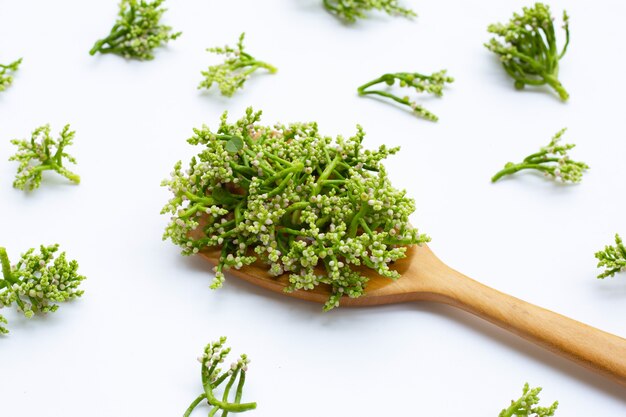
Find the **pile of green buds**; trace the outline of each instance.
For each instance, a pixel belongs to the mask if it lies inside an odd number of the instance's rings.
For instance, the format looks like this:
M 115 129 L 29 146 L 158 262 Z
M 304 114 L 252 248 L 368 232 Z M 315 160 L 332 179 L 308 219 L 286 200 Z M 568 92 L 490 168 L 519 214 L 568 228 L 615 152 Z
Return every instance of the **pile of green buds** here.
M 226 112 L 216 133 L 203 125 L 187 142 L 203 147 L 184 171 L 180 160 L 175 166 L 170 179 L 163 182 L 174 195 L 161 211 L 173 215 L 163 235 L 183 248 L 183 254 L 193 254 L 208 248 L 221 247 L 221 254 L 212 288 L 222 286 L 225 268 L 241 268 L 258 260 L 268 265 L 269 273 L 274 276 L 290 273 L 287 291 L 312 289 L 321 284 L 329 284 L 331 295 L 324 308 L 328 310 L 339 305 L 341 296 L 359 297 L 363 294 L 368 278 L 359 272 L 357 267 L 366 267 L 385 277 L 395 279 L 400 276 L 389 264 L 405 256 L 406 246 L 426 242 L 430 239 L 408 223 L 408 217 L 415 210 L 414 201 L 406 196 L 405 192 L 392 187 L 381 161 L 399 149 L 382 146 L 377 150 L 364 150 L 361 143 L 365 135 L 361 128 L 350 138 L 321 136 L 316 123 L 297 123 L 286 125 L 263 126 L 259 124 L 261 113 L 248 109 L 245 116 L 234 124 L 228 124 Z

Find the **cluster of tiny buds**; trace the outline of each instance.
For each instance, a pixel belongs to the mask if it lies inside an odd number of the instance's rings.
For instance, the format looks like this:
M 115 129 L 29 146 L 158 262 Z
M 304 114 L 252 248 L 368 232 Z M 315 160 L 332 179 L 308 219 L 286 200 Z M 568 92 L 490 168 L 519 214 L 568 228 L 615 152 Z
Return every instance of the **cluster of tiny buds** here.
M 247 373 L 248 368 L 248 364 L 252 361 L 244 354 L 242 354 L 239 359 L 235 362 L 231 363 L 230 370 L 229 372 L 232 373 L 238 370 L 242 370 Z
M 224 269 L 241 268 L 257 260 L 265 262 L 271 275 L 280 275 L 288 271 L 292 289 L 312 289 L 323 281 L 331 284 L 334 291 L 357 296 L 363 291 L 366 278 L 352 270 L 353 265 L 366 265 L 391 278 L 398 274 L 386 265 L 403 256 L 405 250 L 395 246 L 422 242 L 425 237 L 416 233 L 408 224 L 408 216 L 414 209 L 414 202 L 406 196 L 404 191 L 393 189 L 380 160 L 398 151 L 381 146 L 378 150 L 363 150 L 361 144 L 364 134 L 361 128 L 351 138 L 320 136 L 315 123 L 263 126 L 257 124 L 260 114 L 249 110 L 244 118 L 233 124 L 227 123 L 224 115 L 217 134 L 205 127 L 193 131 L 197 134 L 188 142 L 206 146 L 192 161 L 186 173 L 177 162 L 171 179 L 162 183 L 175 193 L 163 210 L 173 215 L 164 235 L 182 247 L 184 255 L 194 253 L 205 247 L 222 246 L 222 251 L 211 288 L 218 288 L 224 281 Z M 246 134 L 250 135 L 242 138 L 226 169 L 215 169 L 223 166 L 223 150 L 230 138 Z M 328 277 L 318 276 L 314 269 L 321 266 L 327 269 Z M 224 185 L 236 179 L 247 187 L 238 188 Z M 243 165 L 244 154 L 250 165 Z M 195 232 L 198 227 L 202 227 L 202 235 Z M 329 304 L 335 305 L 337 300 L 329 300 Z

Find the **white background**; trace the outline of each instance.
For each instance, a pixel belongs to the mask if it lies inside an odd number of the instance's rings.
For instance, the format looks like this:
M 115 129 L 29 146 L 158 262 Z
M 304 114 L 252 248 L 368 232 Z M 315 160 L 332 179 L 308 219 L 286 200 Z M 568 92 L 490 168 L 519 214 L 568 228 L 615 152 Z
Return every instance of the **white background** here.
M 0 94 L 0 239 L 14 260 L 29 247 L 58 241 L 87 277 L 84 297 L 47 317 L 27 320 L 5 309 L 11 334 L 0 339 L 0 402 L 3 416 L 177 416 L 201 391 L 198 356 L 206 343 L 226 334 L 235 354 L 246 352 L 252 359 L 244 399 L 259 401 L 254 416 L 494 416 L 521 392 L 524 381 L 543 386 L 542 403 L 560 400 L 559 416 L 625 416 L 626 389 L 463 312 L 429 302 L 321 313 L 321 307 L 267 292 L 230 277 L 220 291 L 210 291 L 211 271 L 201 259 L 182 257 L 176 247 L 160 238 L 167 219 L 158 212 L 169 196 L 159 185 L 179 158 L 185 161 L 197 150 L 185 142 L 197 125 L 216 126 L 223 109 L 238 118 L 248 105 L 263 110 L 265 123 L 317 120 L 323 134 L 351 134 L 360 122 L 368 133 L 365 146 L 402 145 L 402 151 L 387 162 L 394 183 L 415 198 L 417 210 L 410 220 L 433 238 L 431 248 L 448 264 L 487 285 L 619 335 L 626 337 L 626 274 L 599 282 L 593 253 L 612 241 L 615 231 L 626 235 L 624 73 L 625 2 L 551 1 L 558 23 L 564 5 L 571 16 L 572 41 L 559 76 L 572 97 L 565 105 L 548 88 L 516 92 L 494 56 L 484 48 L 487 24 L 505 20 L 525 2 L 496 0 L 466 1 L 403 1 L 420 14 L 414 21 L 377 14 L 352 26 L 343 25 L 321 7 L 321 0 L 169 1 L 164 21 L 184 34 L 148 62 L 127 61 L 117 56 L 88 56 L 91 45 L 110 30 L 117 12 L 116 1 L 0 1 L 0 63 L 25 57 L 12 88 Z M 6 160 L 14 151 L 8 140 L 27 137 L 35 127 L 50 122 L 56 134 L 68 121 L 78 133 L 72 150 L 83 183 L 75 187 L 50 174 L 33 194 L 11 188 L 17 164 Z M 429 73 L 446 67 L 456 80 L 441 99 L 424 98 L 422 102 L 441 118 L 437 124 L 416 118 L 404 108 L 355 95 L 357 86 L 385 72 L 414 71 Z M 491 185 L 489 178 L 509 160 L 518 160 L 546 144 L 556 130 L 568 126 L 564 141 L 578 144 L 572 155 L 592 167 L 579 186 L 561 186 L 530 172 Z M 256 74 L 232 99 L 197 91 L 201 70 L 218 60 L 203 49 L 234 42 L 246 30 L 248 51 L 278 67 L 277 75 Z

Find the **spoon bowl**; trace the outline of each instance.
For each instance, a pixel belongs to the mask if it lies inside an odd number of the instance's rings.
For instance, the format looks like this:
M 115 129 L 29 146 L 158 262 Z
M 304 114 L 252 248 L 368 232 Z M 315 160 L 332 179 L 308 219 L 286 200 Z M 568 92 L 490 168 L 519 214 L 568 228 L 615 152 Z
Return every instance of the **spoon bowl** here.
M 557 354 L 567 358 L 589 369 L 606 376 L 626 387 L 626 339 L 611 334 L 513 297 L 488 287 L 450 268 L 437 258 L 427 245 L 407 247 L 406 257 L 394 263 L 393 268 L 402 275 L 397 281 L 380 276 L 368 268 L 358 268 L 360 272 L 369 278 L 365 294 L 357 298 L 341 297 L 340 306 L 370 306 L 424 300 L 444 303 L 462 309 L 493 323 Z M 239 269 L 230 269 L 230 273 L 253 284 L 275 292 L 313 302 L 326 303 L 330 294 L 330 286 L 320 285 L 311 290 L 299 290 L 285 292 L 288 282 L 287 273 L 277 277 L 269 275 L 267 266 L 260 261 Z M 216 248 L 199 252 L 201 256 L 214 265 L 219 262 L 220 250 Z

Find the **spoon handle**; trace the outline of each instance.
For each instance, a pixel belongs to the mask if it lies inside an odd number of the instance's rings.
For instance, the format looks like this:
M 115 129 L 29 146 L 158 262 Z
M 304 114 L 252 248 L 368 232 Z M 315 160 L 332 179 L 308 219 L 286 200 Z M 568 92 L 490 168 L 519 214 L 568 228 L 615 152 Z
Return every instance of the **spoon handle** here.
M 557 354 L 567 358 L 591 370 L 601 373 L 626 387 L 626 339 L 603 331 L 516 298 L 486 286 L 454 270 L 447 268 L 438 281 L 438 295 L 431 298 L 460 308 L 487 320 Z

